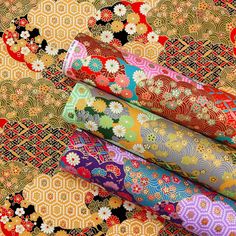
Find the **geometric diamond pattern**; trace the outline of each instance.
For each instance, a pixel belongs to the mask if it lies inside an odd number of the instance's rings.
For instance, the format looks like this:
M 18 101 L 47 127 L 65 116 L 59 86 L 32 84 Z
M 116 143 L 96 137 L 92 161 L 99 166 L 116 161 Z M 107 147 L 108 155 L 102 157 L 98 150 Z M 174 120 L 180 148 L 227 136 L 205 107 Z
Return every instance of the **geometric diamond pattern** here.
M 226 8 L 231 15 L 236 13 L 236 0 L 213 0 L 216 6 L 220 6 Z
M 0 136 L 0 149 L 1 151 L 0 156 L 3 160 L 7 161 L 14 160 L 31 163 L 34 167 L 38 168 L 40 172 L 50 175 L 53 175 L 58 166 L 58 161 L 60 157 L 63 153 L 65 149 L 69 142 L 69 137 L 70 133 L 68 130 L 61 128 L 53 128 L 48 124 L 36 124 L 30 120 L 23 120 L 22 122 L 10 121 L 5 124 L 3 132 Z
M 207 40 L 203 41 L 203 40 L 196 41 L 191 37 L 187 36 L 179 39 L 169 39 L 165 44 L 165 50 L 160 53 L 158 58 L 158 62 L 162 65 L 180 73 L 191 79 L 208 84 L 216 87 L 221 79 L 221 74 L 222 70 L 228 66 L 232 66 L 236 64 L 236 59 L 231 48 L 222 44 L 214 44 Z

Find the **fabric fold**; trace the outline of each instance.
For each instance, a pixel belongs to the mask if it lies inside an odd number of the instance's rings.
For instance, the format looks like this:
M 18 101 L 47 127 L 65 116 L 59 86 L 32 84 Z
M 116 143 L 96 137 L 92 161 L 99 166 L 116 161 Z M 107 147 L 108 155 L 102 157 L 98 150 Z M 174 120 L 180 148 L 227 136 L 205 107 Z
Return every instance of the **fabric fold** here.
M 232 235 L 236 230 L 236 206 L 235 202 L 216 193 L 208 190 L 156 165 L 145 161 L 139 157 L 97 137 L 83 131 L 76 131 L 70 138 L 70 143 L 66 151 L 59 162 L 62 169 L 84 179 L 97 184 L 127 200 L 146 207 L 163 218 L 167 219 L 174 223 L 182 226 L 191 232 L 200 235 Z M 127 207 L 132 208 L 132 203 L 127 203 Z
M 235 96 L 219 90 L 208 85 L 204 85 L 193 81 L 178 73 L 147 60 L 109 45 L 83 34 L 79 34 L 72 43 L 63 66 L 63 70 L 66 75 L 78 81 L 83 81 L 115 95 L 144 108 L 150 110 L 156 114 L 171 120 L 182 125 L 236 148 L 236 98 Z
M 122 100 L 95 88 L 81 83 L 77 83 L 72 92 L 63 112 L 63 116 L 66 121 L 90 132 L 138 155 L 167 169 L 175 172 L 204 184 L 214 190 L 232 198 L 236 200 L 235 190 L 236 184 L 236 168 L 233 158 L 214 141 L 202 135 L 151 113 L 128 103 Z

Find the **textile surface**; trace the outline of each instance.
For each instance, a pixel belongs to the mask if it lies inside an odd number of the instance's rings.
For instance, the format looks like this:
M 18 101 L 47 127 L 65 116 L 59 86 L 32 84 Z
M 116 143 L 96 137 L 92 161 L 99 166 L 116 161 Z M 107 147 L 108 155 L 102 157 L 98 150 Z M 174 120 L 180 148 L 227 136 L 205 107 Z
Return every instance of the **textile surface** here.
M 80 32 L 116 46 L 173 70 L 191 79 L 205 83 L 227 92 L 232 96 L 236 96 L 235 51 L 235 15 L 236 1 L 215 0 L 161 1 L 154 0 L 134 1 L 62 0 L 0 0 L 0 235 L 16 236 L 21 235 L 25 236 L 36 235 L 40 236 L 93 235 L 138 235 L 142 236 L 161 235 L 193 235 L 177 225 L 157 216 L 151 210 L 130 203 L 83 179 L 62 171 L 59 165 L 60 159 L 67 149 L 75 128 L 63 119 L 61 115 L 67 100 L 76 83 L 62 73 L 62 66 L 68 49 L 75 36 Z M 233 188 L 236 173 L 228 172 L 223 176 L 227 182 L 222 191 L 231 196 L 230 188 Z M 228 156 L 227 163 L 236 156 L 235 152 L 225 146 L 219 146 Z M 192 198 L 188 206 L 198 212 L 197 204 L 203 200 Z M 128 28 L 122 28 L 121 22 L 129 22 Z M 216 229 L 219 233 L 222 228 L 217 225 Z M 122 19 L 116 17 L 114 12 L 118 13 Z M 165 23 L 171 22 L 169 30 Z M 183 213 L 183 221 L 187 220 Z M 232 134 L 229 129 L 227 135 Z M 228 220 L 235 220 L 231 216 Z
M 234 233 L 235 227 L 235 221 L 229 221 L 226 219 L 230 216 L 236 219 L 236 206 L 235 202 L 221 196 L 184 179 L 173 173 L 161 168 L 154 164 L 149 163 L 134 155 L 96 137 L 83 131 L 79 132 L 77 131 L 72 136 L 67 150 L 61 159 L 61 165 L 63 169 L 73 174 L 100 185 L 129 201 L 146 207 L 155 213 L 170 220 L 176 224 L 183 225 L 186 229 L 199 235 L 206 233 L 212 235 L 216 234 L 229 235 Z M 225 227 L 218 227 L 221 223 Z M 216 213 L 216 208 L 221 211 Z M 219 214 L 225 218 L 219 218 Z M 204 221 L 198 220 L 204 217 Z M 193 205 L 196 210 L 193 211 Z M 194 218 L 198 221 L 193 221 Z M 207 217 L 205 215 L 207 210 Z
M 178 172 L 180 175 L 191 178 L 200 182 L 225 195 L 235 199 L 234 174 L 236 170 L 235 161 L 227 152 L 218 146 L 216 142 L 201 135 L 162 118 L 149 112 L 128 104 L 122 100 L 88 85 L 78 83 L 74 88 L 62 114 L 65 120 L 96 135 L 122 147 L 150 161 L 163 166 L 169 170 Z M 224 177 L 232 173 L 232 182 Z
M 142 107 L 150 110 L 155 113 L 210 137 L 223 142 L 235 148 L 236 146 L 236 123 L 235 119 L 236 115 L 235 109 L 236 97 L 234 96 L 209 86 L 199 84 L 184 76 L 173 71 L 132 54 L 120 51 L 110 46 L 106 47 L 105 43 L 97 41 L 87 35 L 79 34 L 71 45 L 64 63 L 63 69 L 68 76 L 77 80 L 89 82 L 99 88 L 113 94 Z

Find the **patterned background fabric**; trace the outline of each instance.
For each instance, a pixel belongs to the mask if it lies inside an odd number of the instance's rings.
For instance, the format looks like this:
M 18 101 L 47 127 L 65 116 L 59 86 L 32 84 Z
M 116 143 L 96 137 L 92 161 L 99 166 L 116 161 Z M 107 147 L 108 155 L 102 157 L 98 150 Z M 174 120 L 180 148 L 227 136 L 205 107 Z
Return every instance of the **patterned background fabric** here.
M 235 48 L 235 16 L 236 2 L 225 0 L 180 1 L 191 6 L 179 5 L 179 1 L 148 0 L 142 1 L 125 1 L 111 0 L 107 1 L 93 0 L 0 0 L 0 214 L 0 235 L 21 235 L 25 236 L 36 235 L 42 236 L 51 235 L 61 236 L 72 235 L 163 235 L 193 235 L 185 230 L 153 215 L 141 207 L 128 204 L 118 197 L 114 197 L 104 190 L 70 174 L 61 172 L 59 168 L 59 160 L 69 143 L 69 137 L 76 128 L 69 125 L 62 119 L 61 115 L 67 99 L 76 82 L 62 74 L 62 65 L 71 42 L 77 34 L 83 32 L 100 40 L 103 31 L 114 31 L 112 43 L 124 49 L 197 80 L 214 86 L 235 95 L 236 91 Z M 118 30 L 121 25 L 117 18 L 110 18 L 110 11 L 122 2 L 128 7 L 129 18 L 122 19 L 122 23 L 129 19 L 131 25 L 123 31 L 126 40 L 121 41 L 122 37 Z M 198 20 L 195 25 L 190 19 L 188 25 L 179 23 L 176 29 L 174 19 L 185 19 L 193 18 Z M 98 216 L 104 209 L 112 213 L 106 220 Z M 165 27 L 166 22 L 174 20 L 169 30 Z M 186 58 L 186 53 L 194 47 L 193 53 Z M 225 148 L 229 155 L 236 156 L 235 152 L 229 151 Z M 225 178 L 232 180 L 234 175 L 228 174 Z M 192 7 L 197 8 L 199 15 L 192 11 Z M 203 33 L 207 27 L 215 30 Z M 172 9 L 177 9 L 176 14 L 164 14 L 171 13 Z M 162 15 L 158 16 L 158 9 L 161 9 Z M 195 202 L 189 202 L 191 208 Z M 194 63 L 198 57 L 198 63 Z M 208 16 L 209 11 L 213 13 Z

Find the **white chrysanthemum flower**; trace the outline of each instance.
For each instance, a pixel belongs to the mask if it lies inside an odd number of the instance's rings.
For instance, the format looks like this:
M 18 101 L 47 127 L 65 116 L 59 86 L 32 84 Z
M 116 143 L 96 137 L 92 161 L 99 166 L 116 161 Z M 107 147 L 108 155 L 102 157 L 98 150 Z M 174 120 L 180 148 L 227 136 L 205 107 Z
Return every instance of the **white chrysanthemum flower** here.
M 20 234 L 22 234 L 25 230 L 24 226 L 22 225 L 16 225 L 15 233 L 16 232 Z
M 6 44 L 9 44 L 7 45 L 12 46 L 14 43 L 14 39 L 12 38 L 8 38 L 6 42 Z
M 148 11 L 152 8 L 151 7 L 149 4 L 145 3 L 140 6 L 140 11 L 143 15 L 147 15 Z
M 123 111 L 123 107 L 122 104 L 121 104 L 118 102 L 111 102 L 109 106 L 109 107 L 114 114 L 119 114 Z
M 27 47 L 22 47 L 21 50 L 21 54 L 26 55 L 28 55 L 30 53 L 30 49 Z
M 88 130 L 93 132 L 98 130 L 98 125 L 93 121 L 87 121 L 85 124 L 85 128 L 88 129 Z
M 234 142 L 236 145 L 236 135 L 232 137 L 233 144 Z
M 83 65 L 84 66 L 88 66 L 91 60 L 91 56 L 89 56 L 83 59 L 81 59 L 81 61 Z
M 22 38 L 27 39 L 30 35 L 28 31 L 22 31 L 20 35 Z
M 95 101 L 95 97 L 91 97 L 86 100 L 86 105 L 91 107 L 91 105 L 92 107 Z
M 80 163 L 80 159 L 78 155 L 76 153 L 72 152 L 70 152 L 70 153 L 66 155 L 66 160 L 70 165 L 75 166 L 79 164 Z
M 52 234 L 54 231 L 54 227 L 53 226 L 49 226 L 49 225 L 43 223 L 43 225 L 42 223 L 40 227 L 43 232 L 47 234 Z
M 32 68 L 36 71 L 42 71 L 45 67 L 43 61 L 42 61 L 38 59 L 36 60 L 32 63 Z
M 126 128 L 125 127 L 121 125 L 116 125 L 118 126 L 113 127 L 113 131 L 115 135 L 116 136 L 120 138 L 120 137 L 124 137 L 126 133 Z
M 25 214 L 25 212 L 23 208 L 17 208 L 15 212 L 15 214 L 19 216 L 20 217 Z
M 112 32 L 110 31 L 103 31 L 100 36 L 101 41 L 106 42 L 104 43 L 109 43 L 113 40 L 114 36 Z
M 124 201 L 123 205 L 126 210 L 131 211 L 135 208 L 135 204 L 132 203 L 128 201 Z
M 144 153 L 145 150 L 142 144 L 136 144 L 133 146 L 133 150 L 139 153 Z
M 125 27 L 125 31 L 129 34 L 131 35 L 136 33 L 136 25 L 132 23 L 128 23 Z
M 155 34 L 157 33 L 151 32 L 149 34 L 148 32 L 147 38 L 149 42 L 157 42 L 159 38 L 159 35 Z
M 103 220 L 107 220 L 111 215 L 112 214 L 110 209 L 107 207 L 101 207 L 98 212 L 98 216 Z
M 121 17 L 125 15 L 127 11 L 126 7 L 122 4 L 117 4 L 114 8 L 114 13 L 119 16 L 121 16 Z
M 57 55 L 58 51 L 58 49 L 51 46 L 47 45 L 45 49 L 47 54 L 54 56 Z
M 106 70 L 110 73 L 116 73 L 119 69 L 119 64 L 116 60 L 112 59 L 110 59 L 106 61 L 105 66 Z
M 148 116 L 146 114 L 142 113 L 140 113 L 139 115 L 138 113 L 137 119 L 140 124 L 142 124 L 149 120 Z
M 118 85 L 116 84 L 112 84 L 110 87 L 111 91 L 115 94 L 120 94 L 122 92 L 122 88 Z
M 102 11 L 98 10 L 95 15 L 94 18 L 95 16 L 96 21 L 99 21 L 101 18 L 101 12 Z
M 136 83 L 137 84 L 143 80 L 147 79 L 147 77 L 145 73 L 143 72 L 145 71 L 139 70 L 135 71 L 133 74 L 133 78 Z

